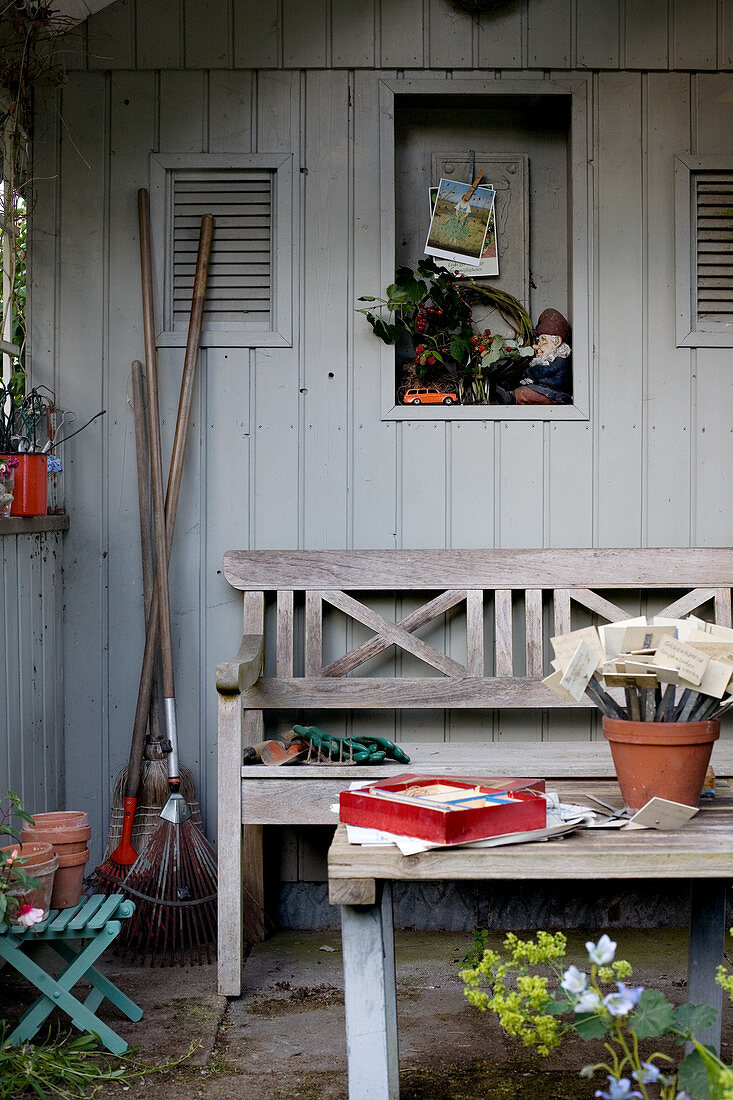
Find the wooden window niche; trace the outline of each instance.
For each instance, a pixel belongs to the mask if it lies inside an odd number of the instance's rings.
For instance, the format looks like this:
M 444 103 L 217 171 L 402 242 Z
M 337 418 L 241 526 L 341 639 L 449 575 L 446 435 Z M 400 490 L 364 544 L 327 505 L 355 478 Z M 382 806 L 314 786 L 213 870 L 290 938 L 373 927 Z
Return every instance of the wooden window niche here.
M 423 255 L 429 218 L 428 187 L 437 185 L 440 176 L 464 180 L 483 169 L 485 181 L 497 188 L 496 211 L 500 261 L 500 276 L 485 281 L 520 298 L 534 321 L 545 307 L 556 307 L 568 317 L 572 327 L 573 404 L 567 405 L 516 406 L 492 404 L 411 407 L 395 403 L 395 348 L 380 346 L 382 414 L 384 420 L 575 420 L 588 418 L 592 343 L 590 334 L 592 222 L 589 211 L 588 83 L 585 77 L 556 80 L 494 80 L 482 75 L 451 80 L 400 79 L 380 81 L 380 204 L 382 212 L 381 287 L 392 283 L 396 265 L 414 266 Z M 477 323 L 484 320 L 475 310 Z

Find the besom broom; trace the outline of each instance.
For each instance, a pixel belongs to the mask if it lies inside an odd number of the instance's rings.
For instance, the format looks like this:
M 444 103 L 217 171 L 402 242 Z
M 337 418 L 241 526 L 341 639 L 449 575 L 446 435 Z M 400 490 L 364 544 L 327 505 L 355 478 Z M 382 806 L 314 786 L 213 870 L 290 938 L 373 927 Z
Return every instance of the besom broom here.
M 161 649 L 164 704 L 168 742 L 168 775 L 169 797 L 160 815 L 161 822 L 121 885 L 121 890 L 136 902 L 136 913 L 127 923 L 122 940 L 123 950 L 144 960 L 149 955 L 163 964 L 203 962 L 202 949 L 210 962 L 210 946 L 216 938 L 217 862 L 215 852 L 192 819 L 191 809 L 181 793 L 168 578 L 171 527 L 166 521 L 172 499 L 176 504 L 182 463 L 177 460 L 181 415 L 176 428 L 167 501 L 164 497 L 158 410 L 149 401 L 149 420 L 154 532 L 157 568 L 155 589 Z M 211 215 L 203 215 L 192 300 L 191 317 L 179 408 L 189 408 L 193 379 L 192 365 L 198 353 L 213 223 Z

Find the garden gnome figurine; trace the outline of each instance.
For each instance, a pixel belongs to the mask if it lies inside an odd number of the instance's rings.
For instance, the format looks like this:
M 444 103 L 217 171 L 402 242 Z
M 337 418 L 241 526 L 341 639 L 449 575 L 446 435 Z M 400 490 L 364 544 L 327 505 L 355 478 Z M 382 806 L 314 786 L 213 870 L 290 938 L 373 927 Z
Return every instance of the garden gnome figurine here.
M 569 323 L 559 311 L 549 307 L 541 313 L 535 329 L 536 335 L 533 347 L 535 354 L 526 366 L 519 384 L 513 391 L 515 404 L 572 404 L 572 373 L 570 363 L 571 349 L 567 342 L 570 332 Z

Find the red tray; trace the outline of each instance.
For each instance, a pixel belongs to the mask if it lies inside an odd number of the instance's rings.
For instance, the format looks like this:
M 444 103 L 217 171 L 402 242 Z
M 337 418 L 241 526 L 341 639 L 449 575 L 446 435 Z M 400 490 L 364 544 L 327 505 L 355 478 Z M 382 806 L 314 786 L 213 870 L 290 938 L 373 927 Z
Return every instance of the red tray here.
M 340 792 L 340 820 L 345 823 L 418 838 L 435 843 L 454 844 L 510 833 L 546 828 L 546 802 L 543 796 L 545 784 L 543 779 L 508 777 L 462 777 L 404 773 L 375 783 L 362 789 Z M 434 795 L 440 795 L 440 788 L 453 788 L 464 804 L 432 804 L 429 795 L 431 787 Z M 407 796 L 406 791 L 423 787 L 425 794 Z M 493 796 L 498 800 L 490 804 L 471 805 L 471 801 L 482 803 Z M 477 790 L 476 798 L 472 799 L 473 790 Z

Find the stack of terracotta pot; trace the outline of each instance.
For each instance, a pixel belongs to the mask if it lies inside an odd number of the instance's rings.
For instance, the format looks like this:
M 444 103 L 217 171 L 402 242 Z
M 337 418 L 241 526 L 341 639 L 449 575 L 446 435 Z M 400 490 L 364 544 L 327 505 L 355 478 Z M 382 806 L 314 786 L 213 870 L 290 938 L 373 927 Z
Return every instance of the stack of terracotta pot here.
M 24 856 L 28 843 L 47 843 L 52 845 L 59 861 L 55 876 L 51 898 L 51 908 L 66 909 L 79 903 L 86 865 L 89 859 L 88 843 L 91 833 L 87 813 L 80 811 L 65 811 L 38 814 L 34 816 L 34 825 L 25 825 L 22 830 L 21 839 Z

